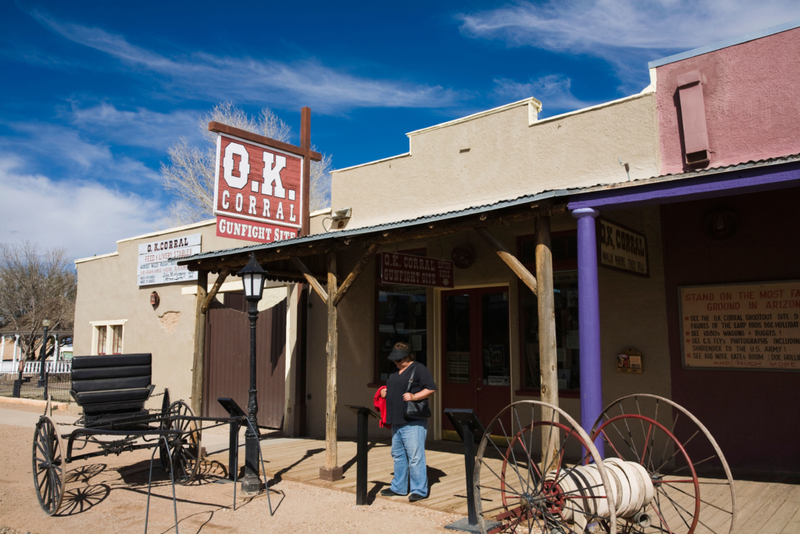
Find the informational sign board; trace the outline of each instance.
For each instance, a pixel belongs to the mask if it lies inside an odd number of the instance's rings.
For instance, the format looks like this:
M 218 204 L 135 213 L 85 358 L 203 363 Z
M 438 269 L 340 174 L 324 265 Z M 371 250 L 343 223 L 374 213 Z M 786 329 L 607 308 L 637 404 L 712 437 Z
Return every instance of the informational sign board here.
M 632 347 L 628 347 L 617 355 L 617 372 L 641 374 L 643 371 L 642 362 L 643 354 Z
M 612 268 L 618 269 L 640 275 L 649 276 L 649 266 L 646 236 L 603 218 L 597 218 L 598 255 L 600 264 Z
M 302 225 L 302 216 L 307 200 L 303 198 L 304 185 L 303 166 L 303 156 L 219 132 L 217 140 L 217 159 L 215 175 L 214 214 L 228 221 L 235 219 L 241 224 L 246 220 L 249 224 L 244 234 L 236 232 L 226 224 L 222 227 L 217 224 L 217 235 L 250 241 L 271 242 L 285 235 L 273 229 L 279 228 L 296 236 Z
M 453 274 L 453 261 L 427 258 L 418 256 L 395 253 L 381 253 L 379 259 L 379 277 L 382 282 L 386 283 L 408 285 L 444 287 L 450 288 L 454 287 Z
M 680 287 L 679 291 L 684 368 L 692 369 L 734 369 L 800 371 L 800 281 L 782 281 L 778 282 L 725 285 Z
M 138 248 L 138 258 L 137 269 L 138 285 L 142 286 L 198 280 L 198 272 L 188 270 L 187 266 L 179 266 L 175 264 L 176 260 L 201 252 L 201 233 L 149 242 L 140 244 Z

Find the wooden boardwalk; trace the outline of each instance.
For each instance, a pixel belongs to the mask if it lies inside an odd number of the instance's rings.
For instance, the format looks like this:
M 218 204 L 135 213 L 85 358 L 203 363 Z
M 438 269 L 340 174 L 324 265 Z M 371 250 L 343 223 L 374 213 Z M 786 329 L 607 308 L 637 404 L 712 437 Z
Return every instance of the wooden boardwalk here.
M 319 470 L 325 463 L 325 441 L 312 439 L 268 439 L 261 442 L 265 467 L 270 479 L 285 479 L 352 493 L 355 504 L 356 480 L 356 442 L 344 440 L 338 442 L 339 465 L 344 468 L 344 478 L 335 482 L 327 482 L 319 479 Z M 737 501 L 737 533 L 782 534 L 800 534 L 800 484 L 736 480 L 735 484 Z M 466 482 L 462 444 L 448 441 L 428 442 L 426 450 L 430 491 L 430 497 L 415 505 L 467 516 Z M 393 467 L 389 442 L 371 442 L 368 457 L 368 503 L 379 497 L 380 490 L 389 487 L 392 477 Z M 227 465 L 227 451 L 212 455 L 208 458 Z M 714 529 L 713 513 L 701 512 L 701 518 L 709 519 L 709 524 Z M 483 506 L 488 509 L 497 503 L 487 502 Z M 699 526 L 697 533 L 711 532 Z M 244 459 L 243 448 L 240 452 L 240 464 Z

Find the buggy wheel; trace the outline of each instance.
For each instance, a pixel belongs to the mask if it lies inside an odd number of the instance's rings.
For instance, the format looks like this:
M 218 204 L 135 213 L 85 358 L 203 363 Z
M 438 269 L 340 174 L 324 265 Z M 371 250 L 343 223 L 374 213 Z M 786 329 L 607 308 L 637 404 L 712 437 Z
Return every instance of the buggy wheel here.
M 183 400 L 173 402 L 169 407 L 168 413 L 163 415 L 161 429 L 174 432 L 165 435 L 167 446 L 161 439 L 159 445 L 160 463 L 169 474 L 170 468 L 170 457 L 174 472 L 175 482 L 186 485 L 195 478 L 199 467 L 201 446 L 201 434 L 198 428 L 197 422 L 191 419 L 195 416 L 190 407 Z
M 567 413 L 554 406 L 536 401 L 521 401 L 509 405 L 488 426 L 478 450 L 474 479 L 474 502 L 482 534 L 517 533 L 573 534 L 582 533 L 587 527 L 616 533 L 615 505 L 609 475 L 588 435 Z
M 53 421 L 48 417 L 42 415 L 36 425 L 33 442 L 32 461 L 34 484 L 39 502 L 44 511 L 51 516 L 57 513 L 62 501 L 65 487 L 64 458 L 64 449 L 62 440 Z
M 727 463 L 718 445 L 708 431 L 692 414 L 670 400 L 653 395 L 638 394 L 621 398 L 609 405 L 601 414 L 592 431 L 592 438 L 603 438 L 606 457 L 615 457 L 641 465 L 647 472 L 653 487 L 653 497 L 649 504 L 637 512 L 619 520 L 621 532 L 651 534 L 666 532 L 673 534 L 729 534 L 735 527 L 736 506 L 733 480 Z

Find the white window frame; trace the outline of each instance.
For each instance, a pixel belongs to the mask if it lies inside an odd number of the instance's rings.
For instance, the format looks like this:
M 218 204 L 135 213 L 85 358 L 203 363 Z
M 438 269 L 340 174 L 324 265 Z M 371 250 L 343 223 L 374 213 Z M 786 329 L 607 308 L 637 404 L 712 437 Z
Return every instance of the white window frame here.
M 105 355 L 113 355 L 113 329 L 110 327 L 117 326 L 122 326 L 123 328 L 120 354 L 124 351 L 125 324 L 128 319 L 121 319 L 117 320 L 90 321 L 90 325 L 92 326 L 92 338 L 91 355 L 99 355 L 97 344 L 98 344 L 99 334 L 100 329 L 106 328 Z M 109 351 L 109 346 L 111 346 L 112 351 Z

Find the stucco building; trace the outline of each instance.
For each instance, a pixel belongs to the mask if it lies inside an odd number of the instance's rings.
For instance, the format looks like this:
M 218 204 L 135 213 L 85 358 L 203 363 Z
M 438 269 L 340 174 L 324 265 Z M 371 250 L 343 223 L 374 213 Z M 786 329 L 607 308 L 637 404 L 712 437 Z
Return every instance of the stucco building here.
M 790 24 L 650 63 L 651 84 L 639 94 L 567 114 L 538 119 L 541 104 L 533 98 L 409 133 L 409 153 L 333 172 L 331 213 L 317 217 L 311 235 L 278 243 L 246 246 L 221 242 L 179 262 L 198 272 L 205 292 L 216 273 L 237 271 L 252 252 L 278 282 L 310 281 L 305 290 L 289 285 L 287 322 L 303 335 L 288 337 L 283 429 L 328 438 L 327 470 L 336 469 L 335 436 L 355 436 L 357 422 L 344 405 L 370 405 L 373 393 L 391 370 L 385 357 L 394 341 L 408 340 L 439 385 L 429 439 L 453 437 L 442 410 L 449 407 L 472 408 L 486 422 L 513 400 L 542 398 L 542 380 L 555 380 L 560 406 L 589 428 L 604 405 L 623 395 L 644 392 L 675 399 L 705 422 L 737 472 L 800 471 L 795 451 L 800 421 L 792 399 L 800 381 L 798 254 L 794 213 L 800 197 L 800 99 L 795 92 L 800 71 L 800 26 Z M 138 301 L 141 331 L 124 340 L 150 352 L 168 341 L 162 317 L 150 309 L 147 289 L 130 287 L 104 303 L 82 301 L 85 281 L 117 279 L 135 260 L 120 245 L 118 264 L 92 273 L 92 261 L 79 264 L 79 310 L 76 314 L 76 355 L 89 350 L 88 322 L 116 318 L 115 301 Z M 551 377 L 540 372 L 540 313 L 531 285 L 552 278 L 556 370 Z M 182 312 L 175 339 L 183 348 L 197 343 L 194 317 L 198 299 L 189 298 L 191 284 L 163 290 L 182 303 L 162 308 Z M 154 365 L 166 381 L 187 392 L 192 389 L 191 354 L 184 349 L 180 360 Z M 453 261 L 450 278 L 422 282 L 411 275 L 441 262 Z M 546 242 L 552 260 L 537 263 L 536 246 Z

